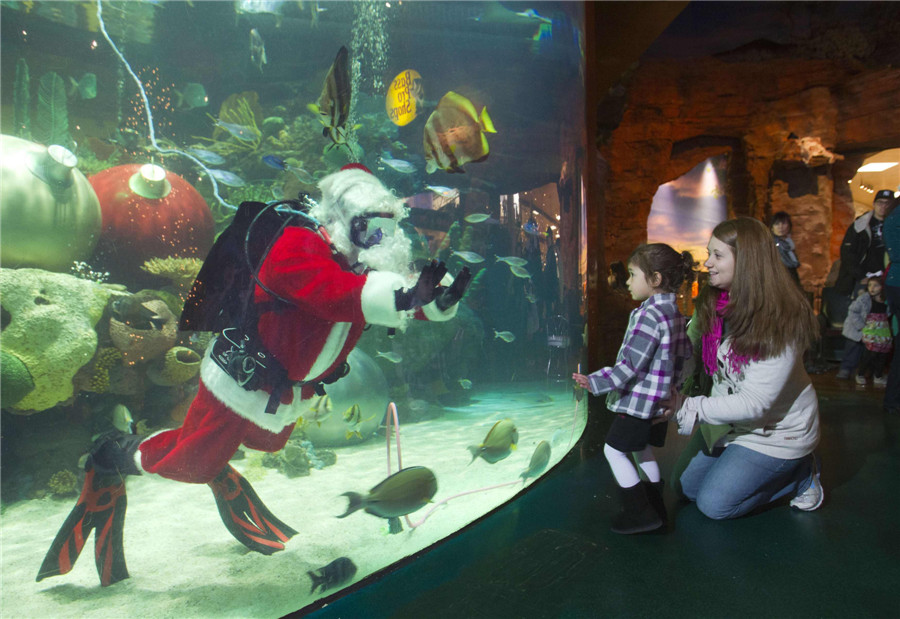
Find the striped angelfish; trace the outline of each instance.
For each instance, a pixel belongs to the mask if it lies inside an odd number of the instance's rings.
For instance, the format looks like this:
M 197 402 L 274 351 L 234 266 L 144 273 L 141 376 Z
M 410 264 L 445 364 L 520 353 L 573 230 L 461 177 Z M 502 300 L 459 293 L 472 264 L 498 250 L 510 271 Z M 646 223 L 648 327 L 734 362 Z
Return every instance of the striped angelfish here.
M 338 52 L 334 61 L 330 68 L 323 84 L 323 88 L 317 104 L 310 103 L 307 107 L 311 112 L 315 113 L 324 126 L 323 131 L 323 137 L 330 138 L 335 145 L 346 144 L 346 123 L 349 116 L 352 90 L 349 67 L 349 53 L 346 47 L 342 46 Z

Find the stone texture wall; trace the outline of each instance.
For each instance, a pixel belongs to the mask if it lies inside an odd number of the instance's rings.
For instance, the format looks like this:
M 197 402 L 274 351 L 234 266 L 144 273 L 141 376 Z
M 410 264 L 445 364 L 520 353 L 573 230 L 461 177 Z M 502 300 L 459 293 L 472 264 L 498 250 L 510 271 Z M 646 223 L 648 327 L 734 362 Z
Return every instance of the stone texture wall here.
M 869 69 L 849 61 L 786 59 L 759 61 L 707 58 L 679 61 L 645 61 L 635 70 L 616 104 L 622 121 L 598 135 L 599 153 L 609 171 L 601 188 L 606 206 L 603 239 L 608 260 L 621 259 L 646 238 L 646 225 L 652 199 L 659 186 L 680 176 L 711 155 L 728 154 L 729 164 L 727 193 L 730 215 L 747 215 L 766 220 L 772 213 L 783 209 L 792 215 L 803 283 L 809 290 L 823 285 L 843 234 L 853 217 L 853 205 L 847 182 L 866 155 L 900 145 L 900 68 Z M 805 163 L 799 152 L 799 138 L 818 138 L 824 147 L 839 157 L 830 164 L 819 158 Z M 609 100 L 600 105 L 604 113 L 610 114 Z

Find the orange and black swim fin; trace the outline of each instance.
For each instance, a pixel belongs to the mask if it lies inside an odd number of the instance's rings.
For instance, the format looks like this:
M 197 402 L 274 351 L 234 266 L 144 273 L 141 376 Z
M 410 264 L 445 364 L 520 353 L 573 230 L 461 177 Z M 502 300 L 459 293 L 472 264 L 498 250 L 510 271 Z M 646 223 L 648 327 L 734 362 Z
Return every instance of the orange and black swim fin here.
M 73 567 L 92 530 L 95 535 L 95 561 L 101 584 L 107 586 L 129 577 L 126 565 L 123 546 L 123 531 L 127 500 L 125 490 L 124 477 L 117 475 L 98 475 L 93 467 L 89 465 L 80 497 L 56 536 L 40 568 L 36 581 L 52 576 L 68 573 Z
M 251 550 L 267 555 L 284 549 L 284 543 L 298 533 L 274 516 L 262 502 L 248 481 L 229 465 L 226 466 L 209 485 L 213 492 L 220 515 L 226 527 L 235 538 Z

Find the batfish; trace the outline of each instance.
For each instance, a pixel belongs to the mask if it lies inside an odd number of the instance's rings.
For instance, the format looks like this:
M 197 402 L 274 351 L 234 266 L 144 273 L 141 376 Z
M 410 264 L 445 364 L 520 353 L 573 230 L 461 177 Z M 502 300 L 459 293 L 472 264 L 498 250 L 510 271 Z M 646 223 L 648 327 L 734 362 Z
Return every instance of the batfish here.
M 427 120 L 424 131 L 424 147 L 426 162 L 426 172 L 431 173 L 439 169 L 454 173 L 463 173 L 462 166 L 470 162 L 479 162 L 485 160 L 490 152 L 485 132 L 496 133 L 493 123 L 485 107 L 479 115 L 470 99 L 451 91 L 442 97 L 435 110 Z

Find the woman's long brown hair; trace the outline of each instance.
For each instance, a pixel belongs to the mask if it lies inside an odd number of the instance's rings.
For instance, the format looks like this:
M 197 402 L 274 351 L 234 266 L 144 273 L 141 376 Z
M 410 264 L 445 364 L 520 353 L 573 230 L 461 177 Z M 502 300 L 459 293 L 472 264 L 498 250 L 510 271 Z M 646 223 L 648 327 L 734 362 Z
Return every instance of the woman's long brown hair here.
M 724 311 L 728 337 L 735 354 L 752 358 L 764 359 L 779 355 L 790 345 L 803 352 L 819 338 L 819 328 L 812 307 L 779 258 L 771 233 L 762 222 L 751 218 L 742 217 L 721 222 L 713 231 L 712 235 L 733 249 L 735 261 L 734 277 L 729 293 L 729 301 Z M 707 333 L 714 317 L 716 303 L 720 289 L 707 285 L 697 299 L 697 320 L 701 333 Z

